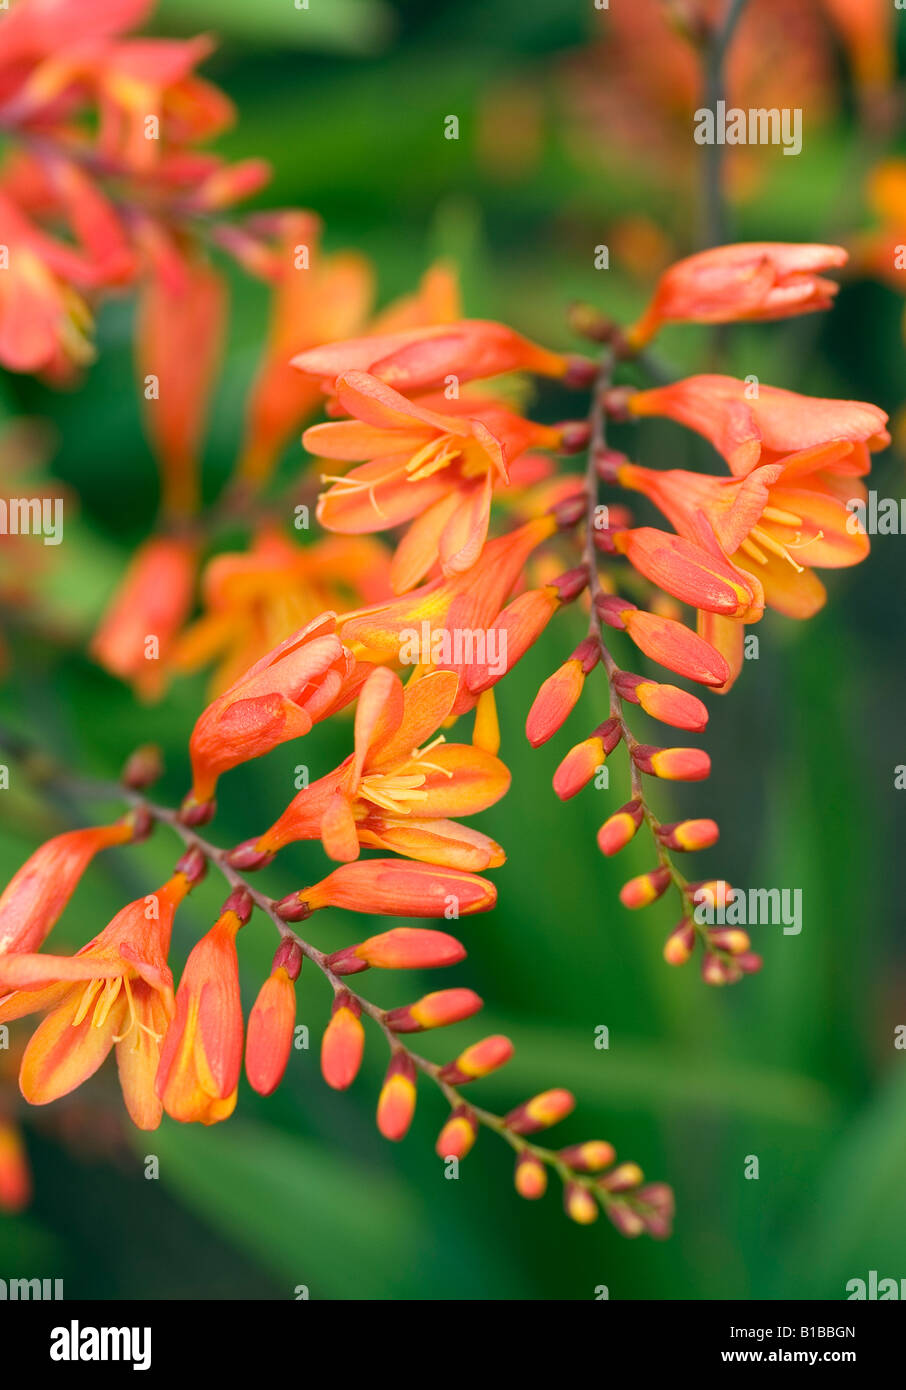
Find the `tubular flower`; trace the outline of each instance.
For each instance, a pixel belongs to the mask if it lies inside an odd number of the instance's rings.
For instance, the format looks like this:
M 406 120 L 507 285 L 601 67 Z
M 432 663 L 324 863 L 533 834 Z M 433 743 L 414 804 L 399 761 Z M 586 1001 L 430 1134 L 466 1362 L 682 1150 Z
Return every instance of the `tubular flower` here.
M 830 307 L 838 285 L 822 277 L 821 272 L 846 264 L 847 252 L 841 247 L 815 244 L 765 243 L 738 243 L 709 249 L 675 263 L 661 275 L 651 302 L 640 320 L 629 330 L 628 339 L 633 348 L 644 346 L 665 321 L 717 323 L 784 318 Z
M 443 388 L 449 376 L 461 383 L 516 371 L 526 371 L 553 377 L 566 377 L 571 367 L 570 359 L 536 345 L 502 324 L 479 320 L 461 321 L 360 338 L 303 352 L 292 359 L 293 367 L 322 381 L 328 390 L 334 390 L 338 378 L 350 372 L 366 372 L 404 393 L 421 392 Z
M 256 486 L 267 482 L 282 451 L 298 426 L 318 408 L 321 398 L 320 387 L 288 365 L 293 354 L 313 345 L 346 338 L 362 328 L 373 296 L 373 273 L 366 259 L 356 252 L 323 253 L 320 246 L 321 222 L 315 215 L 305 211 L 283 213 L 277 227 L 277 246 L 271 261 L 272 305 L 267 347 L 248 401 L 245 437 L 239 464 L 239 476 Z
M 153 700 L 161 694 L 166 679 L 167 661 L 173 643 L 191 608 L 197 559 L 195 543 L 184 536 L 156 536 L 144 543 L 136 553 L 92 640 L 90 650 L 93 657 L 105 670 L 129 683 L 143 700 Z
M 664 416 L 688 427 L 707 438 L 737 476 L 744 476 L 757 466 L 775 462 L 793 453 L 838 440 L 847 440 L 855 447 L 839 465 L 839 472 L 863 473 L 869 470 L 868 453 L 884 448 L 890 442 L 885 411 L 865 402 L 816 398 L 758 383 L 754 390 L 751 383 L 728 376 L 701 375 L 630 395 L 625 406 L 632 417 Z
M 393 561 L 392 576 L 394 592 L 410 590 L 439 561 L 443 575 L 465 572 L 475 562 L 486 540 L 494 486 L 509 482 L 508 464 L 527 448 L 559 448 L 563 431 L 529 421 L 490 401 L 463 399 L 447 402 L 443 396 L 412 402 L 369 373 L 352 371 L 338 378 L 335 389 L 339 407 L 352 418 L 314 426 L 306 431 L 302 441 L 310 453 L 329 459 L 364 463 L 338 478 L 323 478 L 334 485 L 319 498 L 318 519 L 328 530 L 350 534 L 377 531 L 414 521 Z
M 226 292 L 223 278 L 204 260 L 192 260 L 182 255 L 162 232 L 144 232 L 152 269 L 139 294 L 136 328 L 137 371 L 144 386 L 143 395 L 145 429 L 162 474 L 164 513 L 171 517 L 192 516 L 198 505 L 199 454 L 208 404 L 218 365 L 226 318 Z
M 554 735 L 572 712 L 583 690 L 586 677 L 598 662 L 600 651 L 598 642 L 587 638 L 565 663 L 543 683 L 531 706 L 526 723 L 526 735 L 532 747 L 538 747 Z
M 237 890 L 212 928 L 193 948 L 186 963 L 176 996 L 175 1014 L 161 1050 L 155 1085 L 164 1109 L 173 1118 L 184 1122 L 199 1121 L 207 1125 L 227 1118 L 235 1108 L 243 1047 L 243 1017 L 240 996 L 235 937 L 250 915 L 251 901 L 244 890 Z
M 271 974 L 262 986 L 248 1019 L 245 1066 L 250 1085 L 260 1094 L 269 1095 L 276 1089 L 284 1075 L 292 1047 L 296 1008 L 295 983 L 301 970 L 302 954 L 297 944 L 286 938 L 278 949 L 273 962 Z
M 161 1108 L 154 1086 L 162 1040 L 174 1015 L 173 983 L 167 960 L 174 912 L 204 869 L 187 855 L 185 865 L 155 893 L 125 906 L 101 933 L 72 957 L 35 953 L 21 953 L 0 958 L 0 990 L 7 991 L 0 1002 L 0 1022 L 43 1010 L 47 1015 L 24 1050 L 20 1072 L 20 1088 L 31 1104 L 46 1104 L 74 1090 L 97 1071 L 115 1044 L 121 1086 L 129 1114 L 140 1129 L 155 1129 L 160 1122 Z
M 434 671 L 403 687 L 398 675 L 381 666 L 373 670 L 360 691 L 355 716 L 355 751 L 337 770 L 301 791 L 270 830 L 234 853 L 233 863 L 257 862 L 294 840 L 320 838 L 331 858 L 348 861 L 359 858 L 360 846 L 394 850 L 411 858 L 467 870 L 482 870 L 503 863 L 503 851 L 493 840 L 448 818 L 480 812 L 500 799 L 509 786 L 510 773 L 496 757 L 469 744 L 446 744 L 442 736 L 432 737 L 450 713 L 457 695 L 458 677 L 450 671 Z
M 9 952 L 32 952 L 38 949 L 53 928 L 95 854 L 108 847 L 141 838 L 146 827 L 134 812 L 111 825 L 73 830 L 52 838 L 35 851 L 12 878 L 0 897 L 0 956 Z
M 260 660 L 207 708 L 197 721 L 189 742 L 193 773 L 192 798 L 202 806 L 212 798 L 220 774 L 266 752 L 288 740 L 308 733 L 314 724 L 345 704 L 356 692 L 349 684 L 355 662 L 335 633 L 335 614 L 327 613 L 290 636 Z
M 170 672 L 191 672 L 216 661 L 211 681 L 211 698 L 223 693 L 253 664 L 298 629 L 326 612 L 346 606 L 350 601 L 375 602 L 390 593 L 388 559 L 382 544 L 367 537 L 326 537 L 310 546 L 295 545 L 276 528 L 266 526 L 257 532 L 247 553 L 220 553 L 205 566 L 201 585 L 202 615 L 173 640 L 166 664 Z
M 436 579 L 391 602 L 342 616 L 339 620 L 341 640 L 353 646 L 363 659 L 456 671 L 461 677 L 479 659 L 494 667 L 493 681 L 509 669 L 509 651 L 489 650 L 488 642 L 497 638 L 490 631 L 532 551 L 556 531 L 556 522 L 551 515 L 532 520 L 509 534 L 488 542 L 474 565 L 464 573 Z M 459 714 L 475 706 L 477 693 L 470 692 L 463 680 L 451 713 Z
M 808 618 L 821 608 L 827 595 L 813 568 L 850 566 L 863 560 L 870 549 L 867 535 L 852 526 L 852 515 L 839 494 L 851 495 L 853 484 L 846 481 L 854 446 L 850 441 L 834 441 L 793 453 L 774 463 L 756 466 L 743 478 L 726 479 L 678 470 L 656 471 L 625 463 L 617 472 L 622 485 L 645 493 L 664 513 L 682 536 L 730 560 L 745 583 L 759 585 L 765 604 L 792 618 Z M 704 611 L 700 618 L 700 633 L 724 654 L 734 680 L 742 663 L 743 621 Z

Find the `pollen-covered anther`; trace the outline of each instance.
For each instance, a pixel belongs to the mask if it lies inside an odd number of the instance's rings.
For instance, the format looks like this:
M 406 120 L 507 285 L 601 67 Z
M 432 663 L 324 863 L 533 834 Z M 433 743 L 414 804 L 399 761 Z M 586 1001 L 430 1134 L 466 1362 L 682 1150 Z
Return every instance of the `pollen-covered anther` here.
M 624 906 L 634 909 L 645 907 L 659 898 L 665 891 L 671 880 L 670 870 L 665 867 L 659 868 L 637 876 L 625 883 L 620 891 L 620 899 Z
M 504 1123 L 512 1132 L 522 1135 L 527 1135 L 552 1126 L 570 1114 L 575 1107 L 575 1097 L 566 1089 L 552 1089 L 539 1094 L 509 1112 L 504 1118 Z

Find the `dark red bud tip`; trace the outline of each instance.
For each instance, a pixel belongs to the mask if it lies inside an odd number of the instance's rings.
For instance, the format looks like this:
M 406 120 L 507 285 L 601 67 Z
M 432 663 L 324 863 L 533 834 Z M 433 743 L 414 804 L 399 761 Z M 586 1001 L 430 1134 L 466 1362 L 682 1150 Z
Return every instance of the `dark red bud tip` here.
M 369 968 L 369 963 L 356 954 L 357 947 L 353 946 L 334 953 L 327 958 L 327 966 L 336 974 L 342 976 L 358 973 Z
M 158 781 L 164 771 L 160 750 L 154 745 L 149 744 L 137 748 L 129 757 L 123 769 L 121 776 L 122 785 L 137 791 L 145 790 Z
M 554 427 L 560 431 L 560 451 L 569 454 L 581 453 L 588 446 L 591 436 L 591 425 L 586 421 L 565 421 Z
M 609 419 L 620 422 L 628 421 L 631 417 L 626 404 L 635 392 L 635 387 L 620 386 L 611 388 L 602 395 L 601 404 Z
M 227 863 L 238 870 L 246 872 L 254 871 L 266 866 L 272 862 L 274 855 L 266 851 L 260 851 L 255 848 L 256 842 L 253 838 L 242 843 L 229 852 L 225 857 Z
M 182 855 L 175 868 L 175 872 L 183 874 L 188 880 L 190 884 L 194 885 L 201 881 L 207 870 L 207 862 L 203 852 L 198 846 L 192 846 Z
M 604 554 L 611 555 L 616 554 L 616 548 L 614 540 L 614 531 L 611 527 L 606 529 L 596 529 L 593 533 L 593 542 L 597 550 Z
M 600 738 L 606 755 L 610 754 L 617 746 L 623 737 L 623 730 L 620 720 L 615 717 L 610 717 L 595 730 L 592 736 Z
M 594 668 L 600 659 L 601 653 L 601 644 L 597 636 L 590 636 L 582 641 L 572 653 L 570 659 L 580 663 L 584 675 L 588 675 Z
M 132 828 L 131 843 L 137 843 L 146 839 L 152 831 L 154 823 L 153 817 L 147 807 L 139 806 L 128 813 L 124 819 Z
M 619 469 L 626 463 L 626 456 L 618 451 L 602 446 L 595 451 L 594 460 L 595 469 L 601 481 L 612 484 L 617 482 Z
M 302 968 L 303 954 L 297 942 L 288 936 L 283 938 L 280 945 L 275 953 L 272 964 L 272 973 L 281 967 L 286 971 L 290 979 L 294 981 L 298 978 Z
M 625 630 L 625 623 L 622 616 L 625 612 L 635 610 L 637 606 L 633 603 L 619 596 L 613 595 L 599 594 L 595 600 L 595 610 L 602 621 L 611 627 L 621 630 Z
M 248 890 L 242 887 L 235 887 L 223 904 L 222 913 L 233 912 L 238 918 L 241 925 L 245 925 L 250 918 L 254 907 L 254 901 Z
M 179 819 L 185 826 L 194 827 L 206 824 L 212 820 L 216 811 L 216 801 L 212 799 L 207 802 L 198 803 L 190 792 L 185 798 L 180 808 Z
M 297 922 L 307 919 L 311 914 L 311 908 L 301 897 L 301 893 L 294 893 L 275 903 L 274 910 L 281 920 L 288 922 Z
M 553 581 L 553 586 L 556 590 L 560 602 L 565 604 L 573 601 L 584 591 L 588 584 L 589 575 L 586 567 L 580 566 L 561 575 Z
M 587 496 L 583 491 L 563 499 L 551 509 L 551 513 L 554 517 L 559 529 L 570 529 L 583 519 L 587 511 Z
M 598 373 L 598 366 L 593 360 L 579 355 L 573 355 L 568 360 L 568 365 L 563 377 L 564 385 L 578 389 L 589 388 L 594 382 Z

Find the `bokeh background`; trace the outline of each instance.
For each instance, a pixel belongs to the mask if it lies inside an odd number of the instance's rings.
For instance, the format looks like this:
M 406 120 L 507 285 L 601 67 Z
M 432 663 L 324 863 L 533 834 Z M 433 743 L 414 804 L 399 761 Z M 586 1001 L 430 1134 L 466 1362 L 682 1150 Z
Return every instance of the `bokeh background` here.
M 558 803 L 549 779 L 564 750 L 604 715 L 602 682 L 590 681 L 579 711 L 551 744 L 532 753 L 521 730 L 534 690 L 577 641 L 579 616 L 561 619 L 499 692 L 505 757 L 514 770 L 513 792 L 479 822 L 508 849 L 495 912 L 462 924 L 469 960 L 443 981 L 473 985 L 487 1001 L 486 1031 L 507 1031 L 517 1048 L 510 1066 L 475 1086 L 475 1099 L 501 1109 L 548 1085 L 569 1085 L 580 1102 L 557 1143 L 600 1136 L 677 1189 L 677 1232 L 667 1244 L 624 1241 L 606 1222 L 580 1229 L 564 1219 L 556 1193 L 529 1205 L 512 1191 L 510 1150 L 486 1133 L 452 1182 L 432 1150 L 446 1107 L 425 1085 L 408 1140 L 391 1146 L 376 1133 L 372 1115 L 386 1054 L 375 1038 L 351 1093 L 330 1093 L 317 1067 L 330 993 L 312 969 L 302 973 L 298 1017 L 312 1032 L 275 1097 L 262 1102 L 243 1080 L 235 1118 L 210 1130 L 166 1121 L 154 1136 L 124 1131 L 111 1067 L 66 1102 L 22 1117 L 36 1188 L 29 1210 L 0 1220 L 0 1276 L 63 1277 L 67 1296 L 91 1298 L 289 1298 L 304 1284 L 314 1299 L 589 1299 L 604 1284 L 614 1299 L 844 1298 L 847 1278 L 906 1274 L 906 1053 L 895 1048 L 895 1026 L 906 1025 L 902 876 L 905 792 L 894 788 L 903 742 L 903 536 L 878 536 L 866 565 L 831 576 L 829 607 L 808 625 L 767 617 L 759 652 L 728 699 L 711 699 L 711 780 L 657 796 L 663 819 L 713 814 L 723 835 L 699 869 L 741 885 L 803 889 L 802 935 L 755 927 L 764 973 L 722 992 L 661 961 L 672 906 L 631 914 L 617 902 L 620 883 L 651 865 L 644 842 L 608 863 L 594 847 L 597 825 L 627 798 L 618 755 L 609 789 Z M 697 245 L 700 172 L 680 70 L 632 11 L 663 23 L 657 4 L 612 0 L 610 15 L 574 0 L 528 5 L 512 0 L 312 0 L 305 12 L 282 0 L 163 0 L 156 21 L 161 32 L 215 31 L 221 45 L 205 70 L 236 100 L 241 117 L 224 150 L 271 159 L 275 177 L 261 204 L 309 206 L 325 217 L 327 247 L 358 246 L 377 265 L 383 301 L 408 290 L 438 256 L 458 264 L 468 313 L 505 320 L 552 346 L 574 346 L 565 308 L 582 299 L 619 318 L 638 311 L 657 269 Z M 23 378 L 2 380 L 3 412 L 47 417 L 56 436 L 51 468 L 81 499 L 47 586 L 53 632 L 13 624 L 13 661 L 0 690 L 0 716 L 82 772 L 111 777 L 137 742 L 158 741 L 169 771 L 161 794 L 177 800 L 187 783 L 186 737 L 205 698 L 203 677 L 177 682 L 160 704 L 146 708 L 84 655 L 85 641 L 136 543 L 150 531 L 158 497 L 155 469 L 142 436 L 130 349 L 130 304 L 111 304 L 100 319 L 100 358 L 80 390 L 59 396 Z M 878 161 L 906 151 L 896 120 L 866 121 L 848 47 L 821 4 L 752 4 L 758 19 L 739 64 L 788 103 L 803 106 L 804 150 L 793 159 L 772 148 L 744 152 L 728 166 L 727 219 L 733 239 L 855 240 L 874 223 L 867 187 Z M 666 333 L 658 351 L 676 369 L 718 369 L 809 392 L 874 400 L 896 416 L 906 395 L 901 298 L 894 280 L 856 269 L 830 315 L 712 335 L 693 328 Z M 263 827 L 289 797 L 297 760 L 323 772 L 347 753 L 349 725 L 337 722 L 230 775 L 213 834 L 228 845 Z M 234 277 L 229 342 L 206 447 L 206 490 L 213 497 L 234 460 L 244 392 L 257 360 L 267 309 L 259 286 Z M 170 871 L 176 843 L 160 831 L 148 845 L 99 859 L 57 930 L 60 948 L 81 945 L 130 896 L 147 893 Z M 4 880 L 39 842 L 88 809 L 40 797 L 15 776 L 0 800 Z M 708 451 L 674 427 L 650 425 L 631 446 L 649 464 L 713 467 Z M 277 897 L 324 872 L 320 848 L 294 846 L 269 870 L 265 886 Z M 178 914 L 174 954 L 185 951 L 211 922 L 224 893 L 208 881 Z M 257 918 L 239 939 L 245 1000 L 251 1005 L 275 942 Z M 400 1003 L 437 984 L 374 974 L 366 982 L 378 1003 Z M 317 944 L 334 949 L 369 932 L 326 912 L 317 918 Z M 882 497 L 905 492 L 897 436 L 872 477 Z M 429 1056 L 451 1057 L 475 1032 L 471 1023 L 423 1042 Z M 552 394 L 537 401 L 544 417 L 562 418 L 569 401 Z M 771 48 L 779 12 L 799 41 Z M 460 116 L 460 140 L 442 138 L 446 115 Z M 160 1180 L 144 1179 L 145 1155 L 160 1156 Z M 610 269 L 594 270 L 597 244 L 610 247 Z M 599 1024 L 610 1028 L 609 1050 L 593 1046 Z M 758 1156 L 760 1178 L 745 1180 L 747 1155 Z

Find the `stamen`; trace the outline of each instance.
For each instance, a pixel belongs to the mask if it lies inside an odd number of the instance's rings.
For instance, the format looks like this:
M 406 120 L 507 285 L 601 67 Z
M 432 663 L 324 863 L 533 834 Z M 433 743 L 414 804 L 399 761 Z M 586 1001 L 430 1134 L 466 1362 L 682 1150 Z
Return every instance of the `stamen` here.
M 802 518 L 790 512 L 772 506 L 768 506 L 763 509 L 762 517 L 767 520 L 772 521 L 778 524 L 786 525 L 798 528 L 802 527 Z
M 797 573 L 803 573 L 803 568 L 792 557 L 786 547 L 776 540 L 766 531 L 757 526 L 752 528 L 751 534 L 757 537 L 758 541 L 765 549 L 781 558 L 793 566 Z
M 122 977 L 116 977 L 105 982 L 104 989 L 96 1005 L 93 1017 L 93 1026 L 97 1028 L 103 1027 L 111 1010 L 119 995 L 122 984 Z
M 83 1021 L 94 998 L 104 982 L 99 978 L 93 978 L 86 986 L 78 1009 L 72 1021 L 72 1026 L 77 1026 Z
M 752 558 L 758 563 L 763 565 L 767 565 L 767 557 L 749 537 L 748 537 L 740 543 L 740 549 Z

